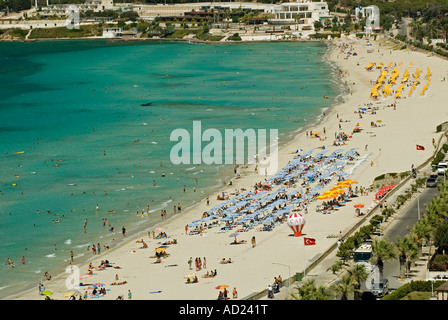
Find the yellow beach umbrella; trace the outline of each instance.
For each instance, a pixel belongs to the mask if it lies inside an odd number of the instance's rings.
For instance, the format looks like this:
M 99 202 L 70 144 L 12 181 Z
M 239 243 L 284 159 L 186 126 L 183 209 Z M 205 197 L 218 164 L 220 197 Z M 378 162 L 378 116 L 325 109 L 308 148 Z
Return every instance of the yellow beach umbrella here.
M 352 184 L 349 183 L 341 182 L 337 184 L 338 189 L 339 188 L 343 188 L 348 187 Z

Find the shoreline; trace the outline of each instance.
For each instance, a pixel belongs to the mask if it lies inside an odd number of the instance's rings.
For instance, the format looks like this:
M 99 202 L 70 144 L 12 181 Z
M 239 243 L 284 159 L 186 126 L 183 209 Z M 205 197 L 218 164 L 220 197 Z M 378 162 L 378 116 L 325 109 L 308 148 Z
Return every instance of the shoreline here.
M 270 40 L 261 40 L 239 41 L 223 41 L 203 40 L 194 38 L 190 39 L 182 38 L 131 38 L 127 39 L 119 38 L 111 38 L 97 37 L 84 37 L 62 38 L 43 38 L 21 39 L 17 38 L 13 39 L 0 39 L 0 43 L 3 42 L 31 42 L 54 41 L 87 40 L 103 40 L 109 42 L 146 42 L 144 41 L 155 42 L 159 41 L 162 42 L 187 42 L 191 43 L 214 44 L 246 43 L 283 42 L 328 42 L 328 39 L 292 39 Z
M 332 132 L 337 129 L 335 123 L 336 115 L 341 116 L 348 117 L 356 121 L 356 117 L 353 119 L 353 114 L 349 114 L 355 110 L 355 106 L 346 106 L 349 104 L 358 104 L 359 100 L 357 100 L 361 95 L 365 97 L 360 101 L 364 101 L 368 100 L 366 96 L 369 93 L 357 88 L 360 86 L 365 88 L 370 87 L 370 84 L 366 84 L 358 83 L 357 84 L 355 80 L 356 85 L 350 85 L 350 82 L 354 80 L 353 75 L 349 73 L 349 70 L 344 70 L 344 63 L 342 63 L 333 55 L 338 55 L 338 47 L 333 43 L 333 48 L 329 47 L 327 52 L 328 58 L 333 64 L 334 62 L 336 68 L 342 70 L 343 72 L 341 75 L 341 83 L 344 83 L 344 80 L 347 81 L 347 85 L 351 92 L 346 92 L 346 94 L 341 96 L 341 102 L 335 104 L 328 108 L 326 115 L 321 117 L 320 119 L 316 119 L 316 123 L 310 124 L 298 130 L 298 132 L 295 132 L 295 136 L 292 140 L 285 143 L 281 149 L 279 147 L 279 168 L 282 168 L 296 155 L 291 151 L 301 147 L 305 151 L 310 150 L 313 146 L 316 147 L 319 143 L 313 138 L 309 139 L 308 137 L 306 140 L 302 134 L 310 128 L 314 128 L 317 126 L 326 126 L 328 132 Z M 205 199 L 202 200 L 198 202 L 197 206 L 197 210 L 196 217 L 193 217 L 193 212 L 196 206 L 196 204 L 184 209 L 181 215 L 178 214 L 169 218 L 168 220 L 157 223 L 154 227 L 161 226 L 165 226 L 168 232 L 169 233 L 173 232 L 178 239 L 182 234 L 183 225 L 187 220 L 190 224 L 195 218 L 199 218 L 201 212 L 205 211 L 200 209 L 208 208 L 204 204 Z M 102 260 L 107 257 L 108 260 L 113 261 L 119 261 L 124 255 L 126 259 L 126 254 L 122 252 L 119 254 L 121 250 L 125 250 L 127 248 L 131 248 L 136 246 L 133 241 L 137 239 L 144 238 L 148 238 L 143 234 L 147 231 L 143 231 L 131 236 L 124 241 L 120 241 L 119 245 L 101 254 L 101 256 L 92 256 L 94 257 L 86 260 Z M 287 227 L 283 224 L 275 228 L 276 229 L 268 234 L 272 234 L 272 236 L 265 233 L 255 233 L 258 237 L 262 238 L 262 242 L 257 240 L 257 246 L 263 247 L 267 250 L 271 250 L 272 244 L 270 247 L 268 242 L 267 244 L 268 239 L 276 238 L 282 244 L 289 244 L 291 239 L 284 239 L 280 241 L 279 237 L 290 233 Z M 365 185 L 368 181 L 373 182 L 372 176 L 373 178 L 376 172 L 386 173 L 382 167 L 382 169 L 376 168 L 371 168 L 369 171 L 368 161 L 358 168 L 354 176 L 358 176 L 361 184 L 359 185 Z M 224 189 L 231 191 L 235 189 L 247 188 L 253 180 L 257 180 L 264 179 L 259 174 L 255 174 L 252 172 L 247 172 L 242 178 L 237 181 L 231 186 Z M 323 226 L 323 229 L 331 229 L 333 231 L 339 229 L 343 227 L 348 228 L 359 220 L 355 219 L 354 220 L 352 216 L 347 223 L 340 223 L 340 221 L 335 225 L 330 225 L 329 227 L 327 222 L 326 228 Z M 32 299 L 32 296 L 36 297 L 36 299 L 42 299 L 42 297 L 39 297 L 36 292 L 32 293 L 30 289 L 29 292 L 22 292 L 19 294 L 10 297 L 8 298 L 27 299 Z M 207 240 L 197 240 L 197 236 L 183 236 L 181 241 L 185 241 L 187 244 L 187 248 L 189 248 L 188 244 L 196 246 L 200 246 L 199 242 L 204 242 Z M 382 158 L 380 157 L 385 155 L 381 154 L 381 148 L 378 156 L 378 151 L 374 151 L 372 154 L 370 151 L 366 154 L 369 160 L 373 159 L 377 160 Z M 316 221 L 321 220 L 322 216 L 317 216 L 314 212 L 314 208 L 316 204 L 320 203 L 319 201 L 313 204 L 310 208 L 310 212 L 309 217 L 311 221 L 313 217 Z M 343 215 L 347 218 L 354 215 L 353 214 L 352 210 L 347 207 L 343 209 L 335 215 Z M 46 283 L 50 288 L 53 287 L 54 282 L 59 281 L 59 279 L 63 278 L 64 274 L 57 275 L 59 276 L 54 277 L 52 281 Z M 219 242 L 213 242 L 215 246 L 214 250 L 219 250 L 221 247 L 223 250 L 223 254 L 228 252 L 228 248 L 223 248 L 225 247 L 219 245 Z M 326 240 L 318 238 L 321 242 L 328 246 L 333 245 L 334 240 Z M 210 204 L 209 208 L 212 208 L 217 202 L 216 198 L 210 197 Z M 305 226 L 308 234 L 308 230 L 313 231 L 317 234 L 319 233 L 315 227 L 311 228 L 311 226 Z M 350 147 L 354 147 L 354 140 L 359 137 L 355 136 L 349 143 Z M 148 299 L 156 296 L 139 297 L 137 294 L 137 298 L 144 299 Z M 182 279 L 184 273 L 188 273 L 188 270 L 184 270 L 185 272 L 182 271 L 179 275 Z M 133 284 L 132 291 L 137 291 L 137 284 Z M 301 264 L 297 265 L 297 262 L 294 266 L 295 269 L 300 269 Z M 256 290 L 255 288 L 251 289 L 249 288 L 242 292 L 247 292 Z M 137 277 L 135 271 L 128 275 L 131 276 Z M 109 295 L 106 299 L 117 297 L 116 296 L 115 292 L 113 296 Z M 360 146 L 364 144 L 364 141 L 358 142 L 356 145 Z M 252 265 L 255 266 L 262 262 L 252 262 Z M 155 244 L 150 239 L 149 243 L 151 247 Z M 249 255 L 250 248 L 244 252 Z M 365 169 L 369 173 L 359 172 Z M 268 268 L 275 269 L 272 265 L 269 265 Z M 131 285 L 130 283 L 126 287 L 127 290 Z M 344 129 L 348 129 L 344 122 Z M 244 256 L 237 256 L 243 260 Z M 241 297 L 248 296 L 241 293 Z M 319 236 L 323 236 L 321 233 L 324 231 L 320 231 Z M 269 272 L 274 275 L 278 272 Z M 303 142 L 303 147 L 298 144 Z M 362 64 L 366 64 L 367 61 L 363 61 Z M 351 123 L 351 127 L 353 127 L 355 123 Z M 206 237 L 212 237 L 212 236 L 207 234 Z M 216 241 L 223 241 L 222 238 L 219 240 L 217 239 Z M 263 285 L 259 285 L 260 289 L 264 286 Z M 84 265 L 79 268 L 82 269 L 85 267 Z M 168 297 L 172 299 L 178 299 L 173 297 Z M 326 141 L 322 144 L 326 144 L 329 142 Z M 204 251 L 207 248 L 201 247 Z M 371 196 L 366 199 L 366 200 L 371 199 Z M 283 256 L 288 253 L 283 252 Z M 120 274 L 124 271 L 119 270 Z M 194 298 L 189 296 L 187 299 Z M 348 209 L 346 211 L 342 212 L 344 209 Z M 175 246 L 180 246 L 181 242 L 180 243 Z M 196 291 L 193 291 L 197 294 L 200 294 Z M 360 72 L 368 72 L 364 70 Z M 331 215 L 328 219 L 332 219 Z M 224 235 L 221 237 L 225 237 L 228 235 Z M 178 255 L 180 253 L 176 250 Z M 272 254 L 274 252 L 268 251 Z M 123 258 L 121 260 L 124 264 Z M 144 261 L 140 259 L 139 262 Z M 375 42 L 376 45 L 379 42 Z M 363 66 L 359 67 L 363 69 Z M 400 101 L 399 104 L 403 104 Z M 426 131 L 429 128 L 425 128 Z M 387 172 L 393 172 L 392 170 Z M 251 234 L 255 234 L 252 231 Z M 173 238 L 170 235 L 169 238 Z M 182 263 L 186 264 L 186 261 Z M 217 292 L 215 289 L 213 292 Z M 198 299 L 204 299 L 203 297 Z M 406 161 L 406 166 L 408 163 Z M 214 238 L 219 238 L 218 237 L 213 237 Z M 108 258 L 112 256 L 113 258 Z M 279 255 L 278 259 L 281 257 Z M 221 269 L 223 267 L 218 267 Z M 153 270 L 157 273 L 155 269 Z M 115 288 L 112 289 L 115 291 Z M 366 120 L 362 120 L 365 122 Z M 120 266 L 122 263 L 120 262 Z M 335 221 L 332 222 L 336 223 Z M 184 261 L 185 259 L 181 260 Z

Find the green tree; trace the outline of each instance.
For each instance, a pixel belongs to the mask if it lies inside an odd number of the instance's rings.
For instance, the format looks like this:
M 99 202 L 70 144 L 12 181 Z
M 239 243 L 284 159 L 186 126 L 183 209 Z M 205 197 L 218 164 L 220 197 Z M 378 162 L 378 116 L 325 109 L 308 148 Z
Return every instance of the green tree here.
M 396 242 L 397 254 L 400 265 L 400 278 L 405 280 L 406 274 L 406 270 L 410 271 L 409 268 L 410 262 L 416 258 L 418 251 L 417 242 L 409 235 L 407 235 L 402 238 L 398 237 Z
M 291 298 L 295 300 L 331 300 L 332 296 L 331 287 L 330 289 L 323 285 L 317 286 L 314 279 L 310 279 L 301 286 L 296 286 L 297 294 L 292 293 Z
M 314 24 L 314 28 L 316 32 L 321 31 L 319 30 L 323 28 L 323 24 L 319 21 L 315 21 Z
M 338 261 L 335 263 L 326 270 L 328 271 L 332 271 L 333 274 L 337 274 L 335 273 L 341 270 L 343 266 L 343 262 L 342 261 Z
M 430 242 L 431 238 L 432 231 L 426 219 L 422 218 L 415 224 L 411 230 L 410 234 L 415 238 L 418 245 L 419 256 L 420 254 L 421 256 L 423 242 L 428 243 Z
M 354 280 L 353 287 L 354 285 L 354 300 L 359 300 L 359 295 L 361 292 L 361 283 L 367 279 L 368 275 L 364 264 L 358 263 L 357 265 L 356 263 L 352 271 L 348 271 Z
M 387 238 L 382 238 L 381 240 L 375 239 L 372 244 L 372 251 L 373 255 L 371 259 L 372 259 L 379 269 L 381 277 L 383 276 L 384 262 L 389 261 L 397 257 L 396 249 L 393 243 L 386 239 Z
M 443 254 L 448 251 L 448 223 L 444 223 L 440 224 L 437 228 L 435 232 L 434 239 L 434 244 L 438 249 L 439 252 Z
M 342 277 L 342 279 L 339 283 L 335 284 L 332 286 L 333 292 L 341 297 L 341 300 L 348 300 L 349 296 L 354 293 L 356 289 L 355 288 L 356 280 L 349 274 L 347 274 Z

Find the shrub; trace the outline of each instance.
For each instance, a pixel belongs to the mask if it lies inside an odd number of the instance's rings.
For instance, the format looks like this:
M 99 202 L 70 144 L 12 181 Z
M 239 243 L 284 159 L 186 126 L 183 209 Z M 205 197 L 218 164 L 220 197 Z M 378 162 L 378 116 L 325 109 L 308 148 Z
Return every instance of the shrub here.
M 384 217 L 381 215 L 377 215 L 373 217 L 372 217 L 370 221 L 371 225 L 373 225 L 375 227 L 380 224 L 383 220 Z
M 429 265 L 429 270 L 432 271 L 446 271 L 446 264 L 445 262 L 435 261 L 431 261 Z
M 438 254 L 434 256 L 433 257 L 429 264 L 429 269 L 432 271 L 446 271 L 448 267 L 448 255 L 444 254 Z
M 432 162 L 433 169 L 435 170 L 436 169 L 435 166 L 437 166 L 438 163 L 443 160 L 444 156 L 448 149 L 448 144 L 443 144 L 443 145 L 435 157 Z
M 432 281 L 425 281 L 420 280 L 416 281 L 412 281 L 400 287 L 396 290 L 380 299 L 383 300 L 399 300 L 401 299 L 410 293 L 415 291 L 422 292 L 431 292 L 432 288 Z M 437 280 L 439 281 L 434 281 L 433 287 L 436 288 L 447 281 L 441 280 Z

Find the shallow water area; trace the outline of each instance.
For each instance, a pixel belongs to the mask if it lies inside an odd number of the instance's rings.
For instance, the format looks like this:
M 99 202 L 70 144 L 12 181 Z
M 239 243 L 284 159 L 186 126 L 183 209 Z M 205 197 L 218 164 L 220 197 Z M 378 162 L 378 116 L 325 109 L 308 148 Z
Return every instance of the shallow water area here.
M 287 142 L 293 133 L 316 120 L 333 101 L 322 96 L 335 97 L 339 92 L 338 84 L 333 82 L 332 67 L 323 61 L 326 45 L 318 42 L 300 43 L 201 44 L 154 42 L 125 43 L 91 40 L 85 41 L 51 41 L 27 43 L 0 43 L 0 84 L 0 153 L 2 160 L 0 171 L 0 252 L 2 277 L 0 281 L 0 297 L 38 283 L 45 271 L 53 273 L 69 264 L 71 250 L 77 259 L 93 254 L 87 250 L 94 244 L 108 245 L 121 238 L 122 226 L 126 227 L 127 233 L 152 225 L 160 220 L 160 210 L 164 208 L 171 217 L 174 205 L 181 203 L 184 208 L 218 190 L 232 174 L 232 165 L 171 164 L 170 151 L 175 143 L 169 140 L 171 132 L 180 127 L 191 132 L 193 121 L 201 121 L 202 129 L 279 129 L 279 144 Z M 14 264 L 14 268 L 5 262 L 9 258 Z M 149 208 L 150 214 L 141 216 Z

